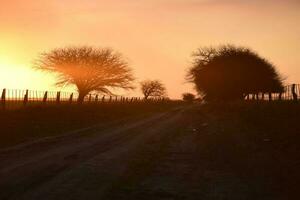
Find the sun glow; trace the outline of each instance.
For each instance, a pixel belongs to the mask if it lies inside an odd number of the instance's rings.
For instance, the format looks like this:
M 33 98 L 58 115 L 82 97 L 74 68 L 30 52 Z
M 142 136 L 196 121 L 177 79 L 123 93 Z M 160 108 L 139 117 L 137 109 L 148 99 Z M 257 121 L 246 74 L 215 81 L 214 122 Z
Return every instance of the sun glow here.
M 0 10 L 0 88 L 13 88 L 20 89 L 27 88 L 35 90 L 70 90 L 66 88 L 55 88 L 55 76 L 31 69 L 32 62 L 42 52 L 71 45 L 89 45 L 97 47 L 110 47 L 120 52 L 128 58 L 137 78 L 137 83 L 146 79 L 160 79 L 166 86 L 170 97 L 179 98 L 183 92 L 192 91 L 192 86 L 185 83 L 184 77 L 191 60 L 190 54 L 199 47 L 231 43 L 251 48 L 275 64 L 278 69 L 287 79 L 286 83 L 300 83 L 299 68 L 300 58 L 298 54 L 300 47 L 299 37 L 300 33 L 299 18 L 300 20 L 299 1 L 294 0 L 254 1 L 164 0 L 143 1 L 137 0 L 115 0 L 109 1 L 99 0 L 83 1 L 75 0 L 69 1 L 55 0 L 51 1 L 21 0 L 12 0 L 1 3 Z M 131 95 L 141 95 L 139 89 L 127 92 Z
M 44 90 L 49 88 L 49 86 L 51 87 L 53 80 L 53 76 L 39 72 L 38 72 L 34 70 L 30 67 L 10 61 L 6 59 L 3 59 L 3 57 L 0 57 L 0 89 L 6 88 L 11 89 L 25 89 Z

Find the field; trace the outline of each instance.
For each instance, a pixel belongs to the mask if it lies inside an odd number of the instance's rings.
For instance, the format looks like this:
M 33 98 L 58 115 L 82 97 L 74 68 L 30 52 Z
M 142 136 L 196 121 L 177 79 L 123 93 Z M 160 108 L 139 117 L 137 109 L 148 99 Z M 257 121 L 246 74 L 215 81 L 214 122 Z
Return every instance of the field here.
M 300 158 L 299 139 L 300 125 L 299 121 L 300 105 L 296 102 L 269 102 L 263 103 L 247 102 L 243 103 L 210 105 L 169 103 L 154 104 L 108 105 L 96 108 L 91 106 L 79 107 L 41 107 L 1 112 L 1 123 L 0 178 L 0 199 L 214 199 L 264 199 L 297 199 L 300 177 Z
M 82 128 L 86 128 L 94 125 L 99 126 L 117 123 L 121 120 L 142 116 L 156 112 L 163 111 L 178 104 L 175 102 L 166 104 L 162 102 L 149 102 L 145 103 L 141 102 L 131 103 L 110 103 L 95 104 L 90 104 L 79 106 L 75 104 L 70 105 L 66 104 L 60 105 L 52 104 L 54 105 L 38 105 L 26 106 L 21 109 L 9 110 L 11 109 L 4 110 L 0 109 L 1 138 L 0 143 L 0 148 L 6 147 L 15 144 L 22 142 L 29 141 L 39 138 L 52 136 L 75 132 Z

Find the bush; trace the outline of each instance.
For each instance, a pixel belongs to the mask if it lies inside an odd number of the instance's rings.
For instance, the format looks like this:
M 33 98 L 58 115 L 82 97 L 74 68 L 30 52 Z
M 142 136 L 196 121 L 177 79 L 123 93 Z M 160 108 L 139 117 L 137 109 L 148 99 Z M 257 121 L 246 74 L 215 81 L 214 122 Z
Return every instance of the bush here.
M 186 93 L 182 94 L 182 97 L 184 101 L 191 102 L 195 100 L 195 95 L 191 93 Z
M 266 93 L 271 92 L 283 92 L 283 88 L 282 79 L 276 70 L 273 64 L 268 61 L 249 49 L 248 48 L 238 47 L 228 45 L 226 46 L 222 46 L 218 48 L 200 48 L 194 55 L 194 62 L 188 73 L 187 79 L 195 85 L 196 91 L 208 101 L 230 101 L 244 98 L 248 94 L 253 94 L 262 92 Z

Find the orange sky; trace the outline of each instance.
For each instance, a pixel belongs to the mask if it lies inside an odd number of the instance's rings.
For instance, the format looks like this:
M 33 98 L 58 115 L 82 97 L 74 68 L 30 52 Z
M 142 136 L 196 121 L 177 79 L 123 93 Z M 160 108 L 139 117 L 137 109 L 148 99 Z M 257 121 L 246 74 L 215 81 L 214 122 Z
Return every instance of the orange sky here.
M 87 1 L 77 0 L 0 0 L 0 88 L 27 88 L 40 90 L 55 89 L 53 85 L 55 79 L 49 75 L 31 71 L 32 60 L 41 52 L 53 48 L 71 45 L 90 45 L 104 47 L 111 47 L 121 52 L 128 58 L 138 80 L 149 79 L 160 79 L 166 84 L 169 96 L 177 99 L 184 91 L 192 91 L 192 87 L 188 84 L 184 84 L 184 78 L 185 72 L 191 61 L 190 55 L 197 47 L 227 43 L 248 46 L 273 62 L 287 79 L 288 83 L 295 82 L 300 83 L 300 0 L 294 0 L 192 0 L 91 0 Z M 129 93 L 133 95 L 139 95 L 139 91 Z

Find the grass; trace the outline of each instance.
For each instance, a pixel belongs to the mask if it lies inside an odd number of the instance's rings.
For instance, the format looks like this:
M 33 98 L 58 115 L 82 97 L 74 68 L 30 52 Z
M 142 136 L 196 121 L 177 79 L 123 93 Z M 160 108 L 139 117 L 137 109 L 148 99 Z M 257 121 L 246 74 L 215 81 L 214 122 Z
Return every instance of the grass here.
M 0 110 L 0 120 L 1 124 L 0 139 L 0 148 L 5 147 L 26 141 L 43 137 L 59 135 L 69 131 L 90 126 L 95 124 L 112 122 L 116 120 L 128 117 L 135 117 L 143 115 L 166 110 L 178 105 L 178 102 L 169 102 L 167 103 L 140 103 L 112 104 L 84 105 L 80 106 L 76 105 L 66 105 L 34 106 L 22 107 L 22 109 L 14 110 Z
M 154 199 L 166 195 L 175 199 L 220 199 L 296 199 L 300 180 L 300 148 L 300 125 L 299 121 L 300 111 L 300 104 L 293 102 L 252 103 L 241 103 L 210 105 L 204 105 L 192 110 L 187 111 L 184 115 L 181 128 L 171 132 L 167 135 L 153 143 L 145 144 L 137 151 L 140 156 L 130 162 L 128 171 L 122 180 L 112 190 L 110 198 L 115 199 L 122 197 L 136 197 L 136 199 Z M 161 185 L 164 181 L 166 187 Z M 161 188 L 158 192 L 155 188 Z M 174 156 L 173 152 L 178 152 Z
M 248 189 L 249 196 L 253 195 L 253 198 L 268 199 L 268 198 L 277 199 L 292 198 L 297 192 L 299 184 L 295 184 L 299 181 L 300 174 L 299 169 L 300 152 L 299 148 L 300 142 L 300 126 L 299 122 L 300 110 L 300 104 L 296 102 L 267 102 L 265 103 L 235 104 L 224 106 L 220 105 L 216 106 L 207 106 L 204 112 L 209 113 L 209 123 L 215 133 L 208 137 L 208 141 L 203 138 L 200 139 L 206 141 L 206 145 L 202 142 L 203 148 L 208 149 L 209 158 L 213 158 L 212 165 L 219 169 L 226 166 L 242 180 Z
M 243 102 L 243 103 L 199 105 L 184 111 L 178 122 L 163 132 L 163 131 L 137 146 L 135 151 L 128 159 L 128 168 L 123 176 L 118 179 L 108 192 L 107 199 L 117 199 L 130 197 L 137 199 L 157 199 L 161 198 L 188 199 L 296 199 L 300 180 L 300 135 L 300 125 L 299 121 L 300 111 L 300 104 L 296 102 Z M 123 117 L 144 115 L 166 110 L 178 105 L 177 103 L 168 103 L 166 104 L 149 104 L 107 105 L 76 107 L 35 107 L 12 111 L 1 111 L 0 116 L 5 132 L 1 132 L 1 143 L 6 145 L 45 136 L 61 134 L 68 130 L 79 128 L 102 122 L 112 121 Z

